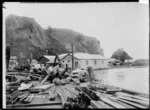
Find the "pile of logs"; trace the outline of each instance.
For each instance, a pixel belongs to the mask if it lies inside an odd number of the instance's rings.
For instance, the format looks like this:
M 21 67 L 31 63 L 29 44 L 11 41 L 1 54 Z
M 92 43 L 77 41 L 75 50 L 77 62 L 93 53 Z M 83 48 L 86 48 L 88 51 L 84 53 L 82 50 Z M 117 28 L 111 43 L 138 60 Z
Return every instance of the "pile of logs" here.
M 148 108 L 149 106 L 149 101 L 148 97 L 136 94 L 135 92 L 135 94 L 131 94 L 121 91 L 121 89 L 117 88 L 117 89 L 115 87 L 111 86 L 106 86 L 101 84 L 97 85 L 94 85 L 90 84 L 88 88 L 89 89 L 96 93 L 100 98 L 100 100 L 98 101 L 101 106 L 101 108 L 110 108 L 108 107 L 115 108 Z M 106 92 L 110 89 L 116 89 L 112 92 Z
M 25 103 L 30 103 L 32 100 L 34 96 L 34 94 L 30 94 L 29 92 L 25 92 L 17 90 L 15 90 L 15 91 L 8 95 L 7 96 L 6 100 L 7 104 L 15 104 L 16 102 Z

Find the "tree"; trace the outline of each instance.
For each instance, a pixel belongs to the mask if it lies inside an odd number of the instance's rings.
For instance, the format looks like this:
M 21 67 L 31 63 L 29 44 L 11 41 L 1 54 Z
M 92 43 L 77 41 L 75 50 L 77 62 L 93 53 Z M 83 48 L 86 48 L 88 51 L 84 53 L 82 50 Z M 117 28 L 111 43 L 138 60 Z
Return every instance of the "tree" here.
M 127 54 L 121 47 L 120 49 L 116 50 L 111 57 L 112 58 L 117 59 L 123 62 L 123 64 L 125 60 L 128 60 L 133 58 Z

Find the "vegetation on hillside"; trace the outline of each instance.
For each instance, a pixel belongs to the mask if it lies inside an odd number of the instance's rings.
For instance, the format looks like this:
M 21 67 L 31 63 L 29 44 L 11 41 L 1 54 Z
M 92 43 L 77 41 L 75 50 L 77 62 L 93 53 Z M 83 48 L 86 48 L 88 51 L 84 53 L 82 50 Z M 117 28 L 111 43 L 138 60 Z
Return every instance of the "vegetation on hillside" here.
M 74 51 L 77 52 L 85 52 L 93 54 L 98 54 L 103 55 L 103 50 L 100 46 L 100 41 L 99 41 L 95 38 L 90 37 L 74 31 L 69 29 L 61 29 L 48 27 L 47 29 L 43 29 L 34 19 L 26 17 L 22 17 L 14 15 L 8 15 L 6 19 L 6 41 L 7 43 L 11 43 L 11 56 L 17 56 L 18 58 L 18 62 L 21 64 L 26 61 L 21 61 L 21 58 L 26 59 L 26 60 L 30 58 L 32 52 L 32 58 L 37 59 L 41 56 L 41 55 L 46 54 L 46 50 L 52 50 L 59 54 L 69 52 L 71 51 L 71 46 L 73 42 L 74 44 Z

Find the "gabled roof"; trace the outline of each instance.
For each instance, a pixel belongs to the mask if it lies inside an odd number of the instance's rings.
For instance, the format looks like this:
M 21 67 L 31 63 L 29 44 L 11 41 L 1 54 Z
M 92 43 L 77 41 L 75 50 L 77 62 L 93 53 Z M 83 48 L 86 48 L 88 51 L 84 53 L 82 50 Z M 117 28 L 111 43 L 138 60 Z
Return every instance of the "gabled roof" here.
M 71 53 L 63 53 L 65 54 L 61 54 L 60 53 L 59 58 L 62 59 L 66 56 L 70 54 Z
M 47 63 L 54 63 L 55 58 L 56 56 L 44 55 L 42 56 L 46 58 L 50 61 L 46 62 Z M 58 60 L 59 59 L 55 60 L 58 61 Z
M 108 59 L 102 56 L 97 54 L 93 54 L 83 53 L 74 53 L 74 57 L 76 57 L 78 59 Z
M 55 56 L 44 55 L 42 56 L 50 60 L 51 59 L 55 59 Z

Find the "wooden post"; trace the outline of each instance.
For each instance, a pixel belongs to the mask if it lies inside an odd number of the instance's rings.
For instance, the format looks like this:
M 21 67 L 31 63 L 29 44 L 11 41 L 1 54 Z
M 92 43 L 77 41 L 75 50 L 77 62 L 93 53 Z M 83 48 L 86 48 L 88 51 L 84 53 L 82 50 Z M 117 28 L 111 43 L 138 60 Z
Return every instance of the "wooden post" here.
M 57 56 L 55 56 L 55 58 L 53 66 L 55 67 L 56 65 Z
M 11 49 L 10 44 L 7 44 L 6 49 L 6 65 L 8 71 L 9 69 L 9 65 L 11 54 Z
M 30 69 L 32 69 L 32 64 L 31 66 L 32 60 L 32 54 L 31 52 L 30 64 Z
M 95 79 L 95 75 L 94 75 L 92 66 L 88 66 L 87 68 L 89 75 L 89 79 L 91 83 L 93 79 L 94 81 Z
M 74 70 L 74 54 L 73 43 L 72 44 L 72 70 Z
M 66 64 L 66 70 L 64 71 L 68 72 L 68 64 Z

